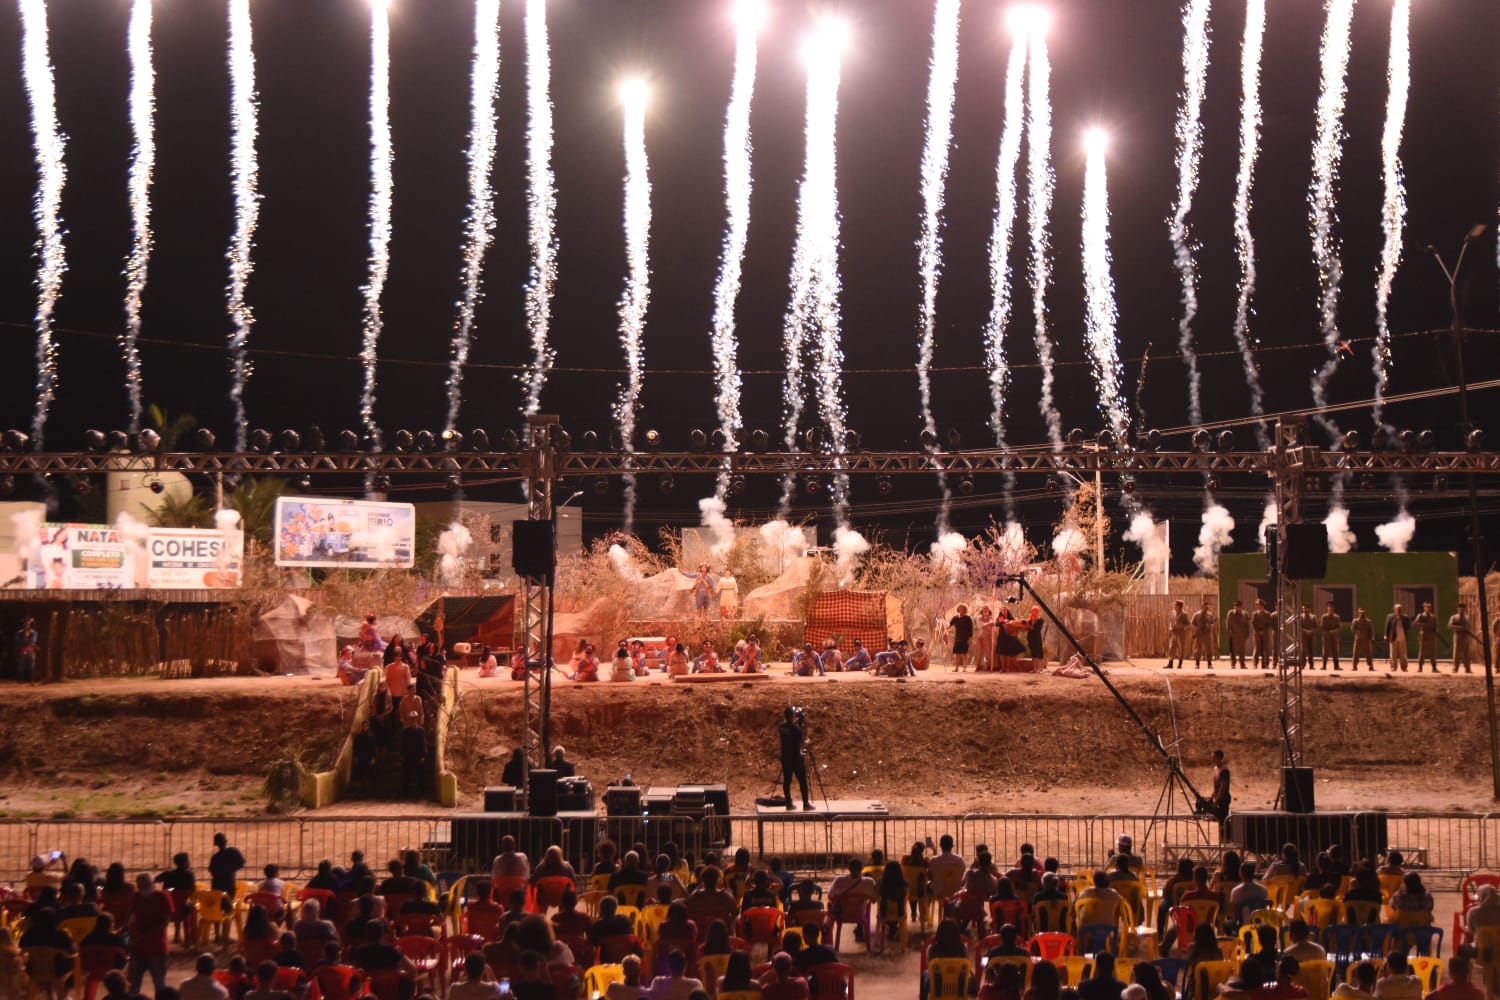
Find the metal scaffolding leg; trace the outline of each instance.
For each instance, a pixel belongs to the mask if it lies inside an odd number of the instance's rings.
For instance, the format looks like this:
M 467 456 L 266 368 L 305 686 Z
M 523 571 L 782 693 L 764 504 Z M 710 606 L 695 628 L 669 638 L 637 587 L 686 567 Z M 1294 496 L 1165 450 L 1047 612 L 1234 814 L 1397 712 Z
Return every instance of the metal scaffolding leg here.
M 1304 752 L 1304 718 L 1303 669 L 1312 651 L 1303 647 L 1298 617 L 1300 605 L 1300 582 L 1279 569 L 1275 575 L 1277 582 L 1278 664 L 1278 687 L 1283 745 L 1283 766 L 1301 766 Z M 1278 422 L 1276 429 L 1275 460 L 1273 471 L 1278 522 L 1277 526 L 1278 558 L 1282 566 L 1286 564 L 1287 525 L 1301 523 L 1305 467 L 1298 423 Z M 1282 805 L 1279 792 L 1277 806 Z
M 544 580 L 522 579 L 525 673 L 523 692 L 523 730 L 521 743 L 528 767 L 546 767 L 548 756 L 551 673 L 548 624 L 552 595 L 551 574 Z M 552 488 L 556 473 L 556 456 L 553 445 L 553 430 L 559 423 L 557 415 L 528 415 L 526 437 L 523 447 L 523 466 L 527 476 L 528 521 L 552 520 Z M 528 796 L 529 780 L 523 779 L 522 798 Z

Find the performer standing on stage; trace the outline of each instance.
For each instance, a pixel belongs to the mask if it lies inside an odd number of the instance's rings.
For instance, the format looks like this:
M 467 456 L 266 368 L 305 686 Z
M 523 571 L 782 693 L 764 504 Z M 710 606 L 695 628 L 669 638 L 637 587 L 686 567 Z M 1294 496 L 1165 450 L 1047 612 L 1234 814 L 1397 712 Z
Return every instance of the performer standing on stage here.
M 1275 619 L 1262 599 L 1257 599 L 1250 620 L 1254 635 L 1254 665 L 1267 670 L 1275 660 L 1272 649 L 1275 637 Z
M 804 810 L 814 809 L 809 796 L 806 762 L 803 753 L 806 746 L 806 713 L 788 706 L 784 709 L 784 719 L 777 725 L 783 794 L 789 810 L 794 808 L 790 795 L 791 780 L 795 775 L 800 788 Z

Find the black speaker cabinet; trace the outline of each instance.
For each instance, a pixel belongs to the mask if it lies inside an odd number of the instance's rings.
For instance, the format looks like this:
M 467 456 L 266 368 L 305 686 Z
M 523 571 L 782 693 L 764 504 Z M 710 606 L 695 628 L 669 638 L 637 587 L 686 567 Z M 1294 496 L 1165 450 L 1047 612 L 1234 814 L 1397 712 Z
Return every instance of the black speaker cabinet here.
M 487 786 L 483 792 L 484 812 L 491 813 L 514 812 L 518 807 L 518 798 L 519 790 L 511 786 Z
M 595 794 L 591 784 L 587 778 L 574 777 L 563 779 L 559 782 L 557 798 L 559 812 L 582 812 L 595 810 Z
M 555 548 L 552 523 L 548 521 L 528 521 L 513 521 L 512 550 L 512 568 L 519 576 L 542 581 L 550 576 L 555 565 Z
M 606 812 L 609 817 L 624 816 L 640 816 L 642 812 L 642 789 L 638 786 L 612 786 L 607 787 L 605 794 Z
M 1326 574 L 1328 551 L 1327 530 L 1322 524 L 1285 524 L 1286 539 L 1282 554 L 1284 571 L 1287 576 L 1298 581 L 1322 579 Z
M 1288 813 L 1315 813 L 1314 770 L 1309 767 L 1282 767 L 1282 800 Z
M 558 772 L 552 769 L 534 768 L 529 771 L 530 778 L 528 803 L 530 815 L 542 817 L 556 816 L 559 810 L 558 787 Z

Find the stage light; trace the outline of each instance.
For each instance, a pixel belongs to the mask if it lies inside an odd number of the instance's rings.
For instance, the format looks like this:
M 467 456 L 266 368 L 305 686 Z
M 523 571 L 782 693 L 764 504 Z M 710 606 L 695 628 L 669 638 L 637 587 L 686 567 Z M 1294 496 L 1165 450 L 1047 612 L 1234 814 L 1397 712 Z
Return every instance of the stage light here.
M 1433 430 L 1429 428 L 1424 428 L 1418 435 L 1418 445 L 1420 449 L 1425 452 L 1433 450 L 1436 443 L 1436 436 Z
M 925 429 L 920 433 L 920 440 L 921 444 L 924 449 L 931 450 L 936 447 L 938 439 L 934 431 Z
M 338 447 L 340 452 L 355 452 L 359 450 L 359 436 L 355 431 L 348 429 L 342 429 L 338 435 Z
M 1084 442 L 1085 438 L 1085 432 L 1080 428 L 1075 427 L 1068 432 L 1067 439 L 1068 446 L 1075 449 L 1080 448 Z
M 1357 451 L 1361 443 L 1359 432 L 1352 429 L 1345 432 L 1342 438 L 1342 449 L 1345 451 Z
M 975 487 L 974 479 L 966 476 L 959 480 L 956 490 L 959 496 L 969 496 L 973 494 Z
M 1233 450 L 1235 446 L 1235 435 L 1233 429 L 1225 429 L 1220 431 L 1217 437 L 1217 449 L 1221 452 L 1228 452 Z
M 660 449 L 662 442 L 662 438 L 660 432 L 654 429 L 648 429 L 645 433 L 645 443 L 648 449 L 652 451 L 656 451 Z
M 452 473 L 445 477 L 445 483 L 447 488 L 450 493 L 460 492 L 462 489 L 462 479 L 460 475 L 456 473 Z
M 1442 493 L 1447 490 L 1448 480 L 1446 474 L 1439 474 L 1434 476 L 1432 483 L 1433 492 L 1438 493 Z
M 146 483 L 151 493 L 159 495 L 164 492 L 165 486 L 159 478 L 153 478 Z
M 766 21 L 766 9 L 763 0 L 740 0 L 735 5 L 733 13 L 734 22 L 738 31 L 754 33 L 759 31 Z
M 475 428 L 471 430 L 468 438 L 471 450 L 477 453 L 486 453 L 490 451 L 490 441 L 489 436 L 486 430 L 482 428 Z
M 88 495 L 92 490 L 92 485 L 88 479 L 82 477 L 78 477 L 71 482 L 75 493 L 81 495 Z
M 893 488 L 893 484 L 892 479 L 888 476 L 878 476 L 876 482 L 877 492 L 882 495 L 889 494 Z
M 424 453 L 431 452 L 436 449 L 436 436 L 429 430 L 424 429 L 418 431 L 415 435 L 415 445 L 417 450 Z
M 301 437 L 300 433 L 293 429 L 284 429 L 280 435 L 280 442 L 282 451 L 287 452 L 296 452 L 300 450 L 301 444 Z
M 1473 428 L 1466 437 L 1466 447 L 1468 451 L 1477 453 L 1484 449 L 1486 441 L 1486 436 L 1484 430 L 1480 428 Z
M 623 453 L 625 448 L 623 435 L 619 429 L 610 430 L 608 440 L 609 450 L 618 453 Z
M 1372 451 L 1379 452 L 1384 451 L 1390 448 L 1392 443 L 1391 433 L 1383 426 L 1375 428 L 1371 436 L 1370 446 Z
M 1122 477 L 1121 484 L 1123 489 L 1126 494 L 1130 494 L 1134 492 L 1136 488 L 1136 480 L 1132 477 Z
M 756 428 L 752 431 L 749 437 L 749 443 L 751 451 L 761 452 L 765 451 L 769 446 L 769 436 L 765 430 Z
M 1006 14 L 1006 26 L 1014 34 L 1026 35 L 1045 32 L 1050 27 L 1051 13 L 1046 7 L 1030 4 L 1022 4 L 1010 8 Z
M 1216 492 L 1219 488 L 1219 482 L 1216 477 L 1210 477 L 1207 481 L 1206 486 L 1209 492 Z
M 455 429 L 446 429 L 440 434 L 446 451 L 452 452 L 460 450 L 462 446 L 464 438 L 463 433 Z
M 551 437 L 552 444 L 555 449 L 561 451 L 567 451 L 571 449 L 572 442 L 570 433 L 560 425 L 554 425 Z
M 311 489 L 312 483 L 311 476 L 303 475 L 296 478 L 294 485 L 297 491 L 306 493 Z
M 698 428 L 693 428 L 689 434 L 689 450 L 695 452 L 702 452 L 706 450 L 708 441 L 706 433 L 702 430 Z
M 746 485 L 745 477 L 741 475 L 735 475 L 730 478 L 728 489 L 729 495 L 738 495 L 744 492 Z
M 726 448 L 728 441 L 726 434 L 722 429 L 715 429 L 709 436 L 709 443 L 713 450 L 718 451 L 722 451 Z
M 143 453 L 156 453 L 160 447 L 161 441 L 160 435 L 154 430 L 147 428 L 137 435 L 138 450 Z
M 108 446 L 110 451 L 125 451 L 130 449 L 130 436 L 125 431 L 119 430 L 114 430 L 109 432 L 107 436 Z
M 270 432 L 263 428 L 255 428 L 249 436 L 249 444 L 252 450 L 258 453 L 265 453 L 270 451 L 272 447 L 272 437 Z
M 1145 438 L 1146 445 L 1151 451 L 1156 452 L 1161 450 L 1163 438 L 1160 430 L 1154 428 L 1147 431 Z
M 675 490 L 675 481 L 674 477 L 667 475 L 662 478 L 659 482 L 659 489 L 664 494 L 669 495 Z
M 950 427 L 945 432 L 945 442 L 949 450 L 958 450 L 961 446 L 961 433 L 955 428 Z
M 367 433 L 359 436 L 359 449 L 365 452 L 372 454 L 378 453 L 381 449 L 382 445 L 379 436 L 373 433 Z
M 309 428 L 305 438 L 306 450 L 313 453 L 322 453 L 326 448 L 326 438 L 318 425 L 314 424 Z
M 388 491 L 391 486 L 391 479 L 388 474 L 382 473 L 375 476 L 374 483 L 376 489 L 382 492 Z
M 1087 128 L 1083 135 L 1085 151 L 1091 155 L 1097 154 L 1101 155 L 1107 150 L 1109 142 L 1109 134 L 1107 130 L 1098 126 Z
M 96 429 L 90 429 L 85 432 L 84 439 L 84 445 L 86 450 L 93 453 L 103 452 L 107 446 L 107 440 L 104 433 Z
M 1401 431 L 1398 438 L 1402 452 L 1409 452 L 1414 451 L 1417 445 L 1417 436 L 1416 432 L 1408 428 Z
M 1106 428 L 1099 431 L 1096 437 L 1096 444 L 1100 449 L 1111 450 L 1115 447 L 1115 437 L 1112 431 Z
M 1056 476 L 1049 475 L 1046 480 L 1046 488 L 1049 493 L 1056 493 L 1059 489 L 1059 482 Z
M 814 426 L 809 428 L 803 433 L 802 438 L 804 445 L 808 451 L 818 451 L 822 442 L 822 433 L 819 427 Z
M 821 480 L 815 476 L 808 476 L 804 483 L 804 492 L 809 496 L 816 496 L 822 493 L 824 488 Z
M 609 479 L 601 477 L 594 480 L 593 485 L 593 489 L 596 495 L 602 496 L 607 494 L 610 488 Z
M 1374 477 L 1368 473 L 1364 473 L 1359 478 L 1358 482 L 1361 490 L 1367 492 L 1373 489 L 1374 485 Z
M 517 452 L 520 448 L 520 437 L 514 429 L 508 428 L 501 433 L 500 437 L 501 451 L 506 452 Z
M 590 429 L 583 432 L 581 439 L 581 448 L 587 452 L 598 451 L 599 437 L 596 431 Z
M 13 494 L 15 490 L 15 481 L 13 476 L 9 475 L 0 476 L 0 496 L 9 496 Z
M 6 451 L 19 452 L 25 451 L 29 442 L 29 437 L 22 431 L 15 429 L 9 429 L 4 432 L 3 437 L 0 437 L 0 443 Z
M 1193 433 L 1191 437 L 1191 446 L 1194 451 L 1206 451 L 1210 447 L 1212 440 L 1210 433 L 1205 429 L 1200 428 Z
M 856 430 L 846 430 L 844 437 L 844 451 L 849 452 L 857 451 L 861 448 L 862 440 L 861 435 Z

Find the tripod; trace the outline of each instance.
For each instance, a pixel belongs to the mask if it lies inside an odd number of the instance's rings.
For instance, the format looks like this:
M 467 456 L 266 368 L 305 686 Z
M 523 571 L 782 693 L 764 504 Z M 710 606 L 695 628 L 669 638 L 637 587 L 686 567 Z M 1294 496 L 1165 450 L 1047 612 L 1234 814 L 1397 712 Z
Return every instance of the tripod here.
M 804 753 L 808 767 L 815 782 L 819 794 L 826 807 L 829 801 L 816 757 L 811 746 L 804 746 Z

